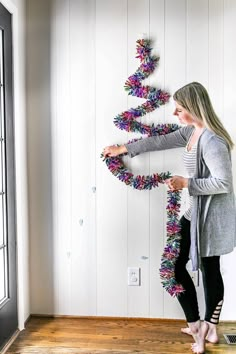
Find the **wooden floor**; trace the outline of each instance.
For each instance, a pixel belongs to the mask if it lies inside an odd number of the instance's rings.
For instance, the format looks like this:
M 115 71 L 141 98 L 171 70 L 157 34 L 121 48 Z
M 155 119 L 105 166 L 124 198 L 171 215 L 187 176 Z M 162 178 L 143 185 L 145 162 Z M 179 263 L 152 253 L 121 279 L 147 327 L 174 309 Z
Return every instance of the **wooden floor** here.
M 136 353 L 163 354 L 178 354 L 191 353 L 190 346 L 192 341 L 190 336 L 180 333 L 180 328 L 184 325 L 183 321 L 154 320 L 114 319 L 86 319 L 64 318 L 46 318 L 32 317 L 27 324 L 26 329 L 22 331 L 12 346 L 8 349 L 7 354 L 37 354 L 76 354 L 80 353 L 89 354 L 107 353 L 118 354 Z M 236 353 L 236 345 L 227 345 L 222 333 L 236 333 L 236 323 L 223 323 L 219 326 L 220 340 L 220 345 L 207 344 L 207 353 Z

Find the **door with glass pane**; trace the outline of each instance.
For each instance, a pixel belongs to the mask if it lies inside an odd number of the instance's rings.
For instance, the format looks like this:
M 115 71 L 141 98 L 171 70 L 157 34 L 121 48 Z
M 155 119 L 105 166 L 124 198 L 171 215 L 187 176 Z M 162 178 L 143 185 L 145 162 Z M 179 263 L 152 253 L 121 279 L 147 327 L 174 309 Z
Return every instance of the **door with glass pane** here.
M 14 156 L 14 140 L 12 82 L 13 78 L 12 71 L 12 32 L 11 15 L 0 2 L 0 350 L 14 333 L 18 327 L 17 314 L 17 297 L 16 274 L 16 238 L 15 215 L 15 179 Z

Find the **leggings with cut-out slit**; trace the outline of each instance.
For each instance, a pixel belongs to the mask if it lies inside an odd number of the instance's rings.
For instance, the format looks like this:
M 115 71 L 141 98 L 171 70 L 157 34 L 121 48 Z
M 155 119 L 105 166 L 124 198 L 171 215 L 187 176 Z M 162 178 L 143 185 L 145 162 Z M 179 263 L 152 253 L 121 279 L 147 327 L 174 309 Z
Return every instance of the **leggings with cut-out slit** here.
M 175 275 L 177 282 L 183 285 L 185 291 L 178 296 L 178 300 L 185 314 L 187 322 L 194 322 L 200 319 L 196 290 L 192 280 L 186 268 L 186 265 L 189 259 L 190 243 L 190 221 L 183 217 L 180 219 L 181 225 L 181 236 L 180 253 L 175 266 Z M 201 267 L 206 307 L 205 320 L 218 325 L 222 304 L 223 304 L 224 288 L 223 281 L 220 270 L 220 256 L 214 256 L 212 257 L 205 257 L 201 258 Z

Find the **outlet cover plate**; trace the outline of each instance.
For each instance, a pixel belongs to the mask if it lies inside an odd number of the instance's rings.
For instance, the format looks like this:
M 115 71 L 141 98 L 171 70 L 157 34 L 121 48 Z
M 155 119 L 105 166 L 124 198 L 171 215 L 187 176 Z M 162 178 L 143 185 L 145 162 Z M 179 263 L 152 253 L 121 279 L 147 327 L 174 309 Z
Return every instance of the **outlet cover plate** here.
M 138 267 L 129 267 L 128 270 L 128 285 L 131 286 L 140 286 L 140 268 Z

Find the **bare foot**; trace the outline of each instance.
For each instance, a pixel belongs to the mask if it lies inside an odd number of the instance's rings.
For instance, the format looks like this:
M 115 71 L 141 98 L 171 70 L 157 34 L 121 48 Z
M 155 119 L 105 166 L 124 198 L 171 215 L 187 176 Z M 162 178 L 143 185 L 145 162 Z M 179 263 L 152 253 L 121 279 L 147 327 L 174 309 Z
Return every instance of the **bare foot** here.
M 219 338 L 217 332 L 217 325 L 207 322 L 208 326 L 208 330 L 206 338 L 207 341 L 211 343 L 215 344 L 219 343 Z
M 219 343 L 219 338 L 217 333 L 217 329 L 216 325 L 209 323 L 208 324 L 208 331 L 206 336 L 206 340 L 210 343 L 216 344 Z M 181 328 L 181 332 L 188 335 L 192 335 L 191 329 L 188 327 L 184 328 Z
M 187 328 L 181 328 L 181 332 L 188 335 L 192 335 L 192 333 L 189 327 L 185 327 Z
M 198 345 L 195 343 L 194 342 L 191 346 L 192 352 L 196 354 L 202 354 L 206 353 L 201 351 L 200 353 Z
M 192 323 L 190 323 L 188 324 L 192 333 L 193 339 L 194 337 L 195 342 L 191 347 L 193 352 L 197 354 L 203 354 L 205 351 L 205 340 L 208 330 L 208 323 L 204 322 L 201 322 L 199 319 L 199 321 Z

